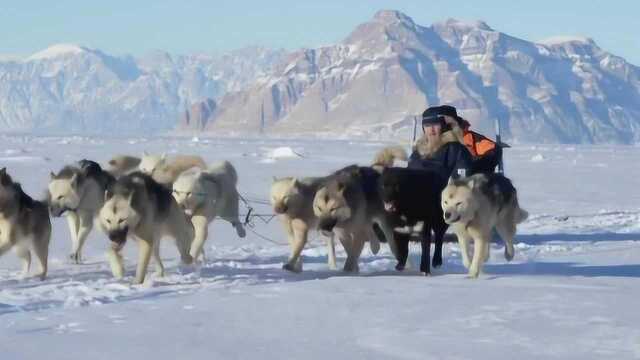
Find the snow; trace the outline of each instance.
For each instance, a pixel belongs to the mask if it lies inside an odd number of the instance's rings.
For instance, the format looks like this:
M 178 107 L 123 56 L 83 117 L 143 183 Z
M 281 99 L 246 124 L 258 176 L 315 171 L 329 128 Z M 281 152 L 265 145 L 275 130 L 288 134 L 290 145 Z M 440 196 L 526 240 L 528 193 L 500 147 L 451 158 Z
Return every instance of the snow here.
M 507 148 L 504 166 L 518 189 L 520 204 L 532 214 L 519 228 L 515 260 L 507 264 L 502 243 L 491 244 L 491 257 L 480 280 L 466 279 L 457 244 L 444 245 L 444 265 L 428 278 L 420 277 L 415 268 L 398 274 L 387 246 L 374 256 L 366 246 L 360 261 L 361 274 L 348 274 L 327 269 L 324 239 L 314 233 L 303 253 L 305 271 L 297 275 L 280 270 L 289 252 L 280 222 L 255 219 L 246 239 L 238 239 L 230 225 L 217 220 L 212 226 L 206 247 L 207 263 L 197 268 L 178 265 L 175 248 L 168 240 L 162 249 L 167 275 L 158 279 L 151 270 L 146 284 L 131 286 L 137 251 L 134 243 L 126 245 L 127 276 L 123 281 L 113 280 L 104 259 L 106 240 L 97 230 L 87 240 L 84 265 L 71 265 L 66 259 L 71 247 L 65 219 L 54 219 L 50 258 L 50 277 L 46 280 L 18 279 L 19 263 L 12 251 L 0 258 L 0 344 L 3 360 L 42 358 L 63 359 L 205 358 L 406 359 L 504 359 L 575 358 L 640 358 L 640 312 L 636 311 L 640 290 L 640 199 L 637 184 L 640 168 L 628 166 L 640 157 L 640 147 L 538 145 Z M 351 163 L 367 164 L 386 142 L 364 141 L 248 139 L 182 138 L 1 137 L 0 163 L 30 194 L 41 197 L 51 172 L 84 157 L 104 162 L 115 153 L 139 154 L 143 152 L 199 154 L 210 163 L 227 158 L 238 168 L 240 192 L 250 201 L 267 198 L 272 176 L 318 176 Z M 419 246 L 412 245 L 411 263 L 419 263 Z M 48 162 L 7 160 L 22 157 L 49 158 Z M 255 213 L 270 213 L 269 207 L 254 202 Z M 346 257 L 341 245 L 336 247 L 339 267 Z M 304 162 L 291 156 L 303 153 Z M 539 155 L 544 161 L 531 161 Z
M 542 162 L 546 160 L 546 158 L 541 154 L 537 154 L 533 156 L 532 155 L 531 160 L 533 162 Z
M 86 51 L 86 48 L 73 44 L 56 44 L 47 48 L 28 57 L 25 61 L 45 60 L 70 55 L 74 55 L 79 54 Z
M 560 36 L 555 36 L 544 39 L 536 42 L 545 45 L 556 45 L 571 42 L 576 42 L 588 44 L 589 43 L 593 43 L 593 40 L 591 38 L 583 36 L 562 35 Z
M 291 158 L 299 158 L 303 156 L 298 152 L 291 148 L 291 147 L 284 146 L 282 147 L 278 147 L 274 149 L 270 150 L 267 151 L 266 156 L 268 158 L 274 159 Z

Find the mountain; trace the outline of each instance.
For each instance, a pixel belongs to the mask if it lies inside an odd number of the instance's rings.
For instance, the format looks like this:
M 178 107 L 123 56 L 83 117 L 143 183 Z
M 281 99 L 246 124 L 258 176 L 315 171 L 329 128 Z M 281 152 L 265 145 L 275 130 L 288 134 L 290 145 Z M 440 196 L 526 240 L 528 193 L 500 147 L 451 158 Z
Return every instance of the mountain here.
M 221 56 L 199 55 L 173 56 L 165 52 L 157 51 L 138 58 L 130 56 L 112 56 L 101 51 L 72 44 L 57 44 L 21 60 L 0 58 L 0 125 L 4 131 L 107 133 L 143 133 L 173 129 L 178 115 L 193 103 L 210 98 L 217 98 L 230 91 L 239 91 L 272 70 L 272 66 L 284 56 L 284 51 L 254 47 L 237 50 Z
M 55 45 L 21 60 L 10 56 L 0 57 L 0 126 L 7 131 L 106 133 L 150 133 L 175 129 L 179 132 L 212 134 L 262 132 L 279 136 L 357 136 L 382 138 L 407 137 L 412 130 L 414 116 L 433 104 L 451 104 L 481 132 L 493 135 L 495 119 L 500 120 L 506 140 L 513 142 L 585 143 L 640 143 L 640 68 L 600 48 L 592 39 L 581 37 L 557 37 L 534 43 L 505 34 L 480 21 L 465 22 L 452 19 L 426 26 L 416 24 L 409 16 L 394 10 L 384 10 L 356 28 L 342 41 L 335 45 L 289 52 L 253 47 L 218 56 L 195 54 L 178 56 L 158 51 L 139 57 L 110 55 L 98 50 L 71 44 Z
M 379 11 L 372 20 L 360 25 L 340 44 L 313 49 L 304 49 L 291 53 L 275 67 L 275 72 L 241 91 L 228 93 L 219 100 L 213 115 L 209 115 L 203 130 L 212 133 L 231 131 L 263 131 L 279 134 L 342 134 L 376 136 L 399 136 L 408 132 L 413 126 L 412 116 L 435 104 L 451 104 L 480 131 L 493 134 L 494 119 L 500 119 L 507 140 L 515 142 L 611 143 L 640 143 L 640 69 L 621 58 L 605 51 L 589 38 L 566 37 L 535 43 L 516 38 L 495 30 L 483 22 L 463 22 L 452 19 L 429 26 L 418 25 L 410 17 L 397 11 Z

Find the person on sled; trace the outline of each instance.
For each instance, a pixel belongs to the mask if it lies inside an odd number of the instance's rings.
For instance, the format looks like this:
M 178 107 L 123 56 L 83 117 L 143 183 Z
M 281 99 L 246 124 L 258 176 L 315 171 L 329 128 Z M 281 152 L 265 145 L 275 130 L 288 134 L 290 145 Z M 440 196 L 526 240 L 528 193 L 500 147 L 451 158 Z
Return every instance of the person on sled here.
M 422 126 L 424 134 L 416 143 L 409 160 L 409 167 L 427 169 L 439 172 L 446 178 L 452 175 L 459 176 L 466 176 L 476 173 L 493 173 L 500 162 L 502 155 L 502 148 L 497 143 L 486 137 L 470 130 L 470 123 L 458 115 L 455 107 L 447 105 L 428 107 L 422 114 Z

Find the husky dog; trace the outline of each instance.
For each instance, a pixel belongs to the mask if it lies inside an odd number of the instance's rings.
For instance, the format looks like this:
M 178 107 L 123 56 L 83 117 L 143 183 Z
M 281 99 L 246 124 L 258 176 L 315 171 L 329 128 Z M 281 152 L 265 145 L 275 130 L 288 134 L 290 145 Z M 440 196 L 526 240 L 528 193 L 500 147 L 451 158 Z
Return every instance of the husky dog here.
M 196 261 L 200 254 L 207 236 L 208 225 L 213 221 L 216 216 L 228 221 L 234 226 L 239 237 L 243 238 L 246 234 L 243 226 L 239 219 L 239 195 L 236 188 L 238 178 L 235 168 L 227 160 L 204 171 L 198 168 L 193 168 L 181 173 L 173 184 L 173 195 L 178 204 L 184 211 L 190 219 L 195 231 L 195 236 L 190 248 L 190 254 Z
M 31 250 L 36 254 L 41 266 L 41 272 L 37 275 L 41 280 L 45 279 L 47 272 L 48 250 L 51 234 L 51 223 L 47 206 L 44 202 L 34 200 L 23 191 L 19 183 L 15 183 L 3 167 L 0 171 L 0 256 L 12 248 L 15 248 L 16 254 L 23 260 L 23 276 L 27 277 L 31 263 Z
M 446 223 L 452 225 L 458 238 L 464 266 L 468 268 L 468 276 L 476 279 L 482 269 L 483 263 L 487 260 L 492 230 L 495 228 L 505 243 L 505 257 L 509 262 L 514 256 L 513 238 L 516 232 L 516 225 L 528 218 L 528 213 L 519 207 L 516 190 L 509 179 L 500 174 L 477 174 L 466 178 L 458 179 L 449 179 L 448 183 L 441 196 L 441 205 L 444 212 L 444 219 Z M 474 242 L 474 250 L 473 259 L 469 261 L 468 248 L 468 243 L 471 238 Z
M 137 170 L 141 161 L 141 158 L 125 155 L 117 155 L 108 161 L 108 166 L 106 170 L 116 178 L 133 172 Z
M 139 164 L 139 171 L 151 176 L 155 181 L 170 188 L 173 183 L 181 173 L 191 168 L 196 167 L 202 169 L 206 169 L 206 164 L 202 158 L 198 156 L 177 155 L 170 159 L 167 158 L 166 154 L 158 155 L 152 155 L 145 152 Z
M 174 238 L 183 263 L 188 264 L 192 263 L 193 258 L 188 254 L 194 233 L 193 227 L 182 210 L 178 205 L 168 189 L 154 181 L 151 177 L 140 172 L 136 172 L 119 178 L 105 193 L 105 202 L 99 213 L 99 223 L 102 230 L 109 238 L 111 242 L 111 247 L 108 252 L 108 256 L 114 277 L 120 278 L 124 276 L 124 268 L 122 256 L 120 252 L 129 236 L 138 241 L 139 257 L 134 283 L 139 284 L 144 281 L 150 257 L 153 256 L 156 266 L 156 270 L 159 276 L 164 276 L 164 268 L 159 254 L 160 240 L 165 234 Z
M 283 265 L 283 269 L 295 272 L 302 272 L 302 259 L 300 255 L 307 241 L 309 231 L 317 228 L 318 220 L 314 213 L 312 208 L 313 198 L 316 192 L 328 178 L 324 177 L 314 177 L 302 178 L 289 177 L 280 179 L 274 179 L 270 193 L 270 200 L 275 213 L 279 215 L 285 229 L 291 249 L 291 253 L 287 263 Z M 333 234 L 329 234 L 327 242 L 328 256 L 328 264 L 330 269 L 336 269 L 335 248 Z
M 377 224 L 395 255 L 396 249 L 393 234 L 392 218 L 386 213 L 377 188 L 380 173 L 371 167 L 360 167 L 352 165 L 338 171 L 316 192 L 313 202 L 313 212 L 319 218 L 318 227 L 322 232 L 331 232 L 335 230 L 341 233 L 340 239 L 347 253 L 347 260 L 344 266 L 345 271 L 358 272 L 358 260 L 365 241 L 369 240 L 375 254 L 379 248 L 379 239 L 373 235 L 373 225 Z
M 426 275 L 430 274 L 430 257 L 431 231 L 433 230 L 435 237 L 435 252 L 433 258 L 433 266 L 438 267 L 442 265 L 442 245 L 444 235 L 448 227 L 443 218 L 443 212 L 440 206 L 440 195 L 446 184 L 446 179 L 437 173 L 424 170 L 404 168 L 385 168 L 382 173 L 379 187 L 385 210 L 396 217 L 402 225 L 415 226 L 419 221 L 423 224 L 419 238 L 421 242 L 422 252 L 420 271 Z M 397 234 L 395 241 L 398 249 L 396 256 L 398 261 L 396 270 L 403 270 L 406 264 L 408 253 L 408 244 L 410 236 L 405 234 Z
M 79 167 L 73 166 L 66 166 L 57 174 L 52 172 L 48 188 L 49 205 L 52 215 L 56 217 L 66 215 L 72 240 L 72 251 L 69 258 L 76 263 L 80 263 L 82 258 L 82 249 L 86 239 L 93 228 L 94 219 L 104 202 L 104 193 L 106 189 L 115 179 L 108 173 L 102 170 L 99 164 L 89 160 L 80 160 Z

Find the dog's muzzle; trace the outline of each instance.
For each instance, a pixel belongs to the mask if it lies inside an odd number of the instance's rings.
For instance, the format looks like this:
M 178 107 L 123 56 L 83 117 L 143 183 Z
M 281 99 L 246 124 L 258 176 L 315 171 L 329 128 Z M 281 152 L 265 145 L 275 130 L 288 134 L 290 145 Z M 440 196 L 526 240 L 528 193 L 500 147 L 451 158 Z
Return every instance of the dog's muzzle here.
M 74 210 L 67 207 L 53 206 L 51 206 L 50 209 L 51 214 L 55 217 L 60 217 L 64 215 L 67 211 L 74 211 Z
M 326 236 L 326 235 L 330 235 L 333 231 L 333 230 L 337 223 L 337 218 L 327 217 L 325 218 L 321 218 L 319 222 L 318 227 L 322 233 Z
M 279 214 L 283 214 L 287 212 L 288 208 L 289 207 L 285 204 L 275 204 L 273 208 L 275 213 Z
M 114 250 L 119 250 L 123 247 L 126 242 L 128 233 L 128 227 L 125 227 L 125 228 L 117 230 L 111 231 L 108 233 L 108 237 L 111 242 L 111 245 Z
M 460 220 L 461 216 L 459 214 L 455 219 L 451 216 L 454 215 L 450 212 L 444 212 L 443 216 L 444 218 L 445 223 L 450 224 L 452 224 L 457 222 Z

